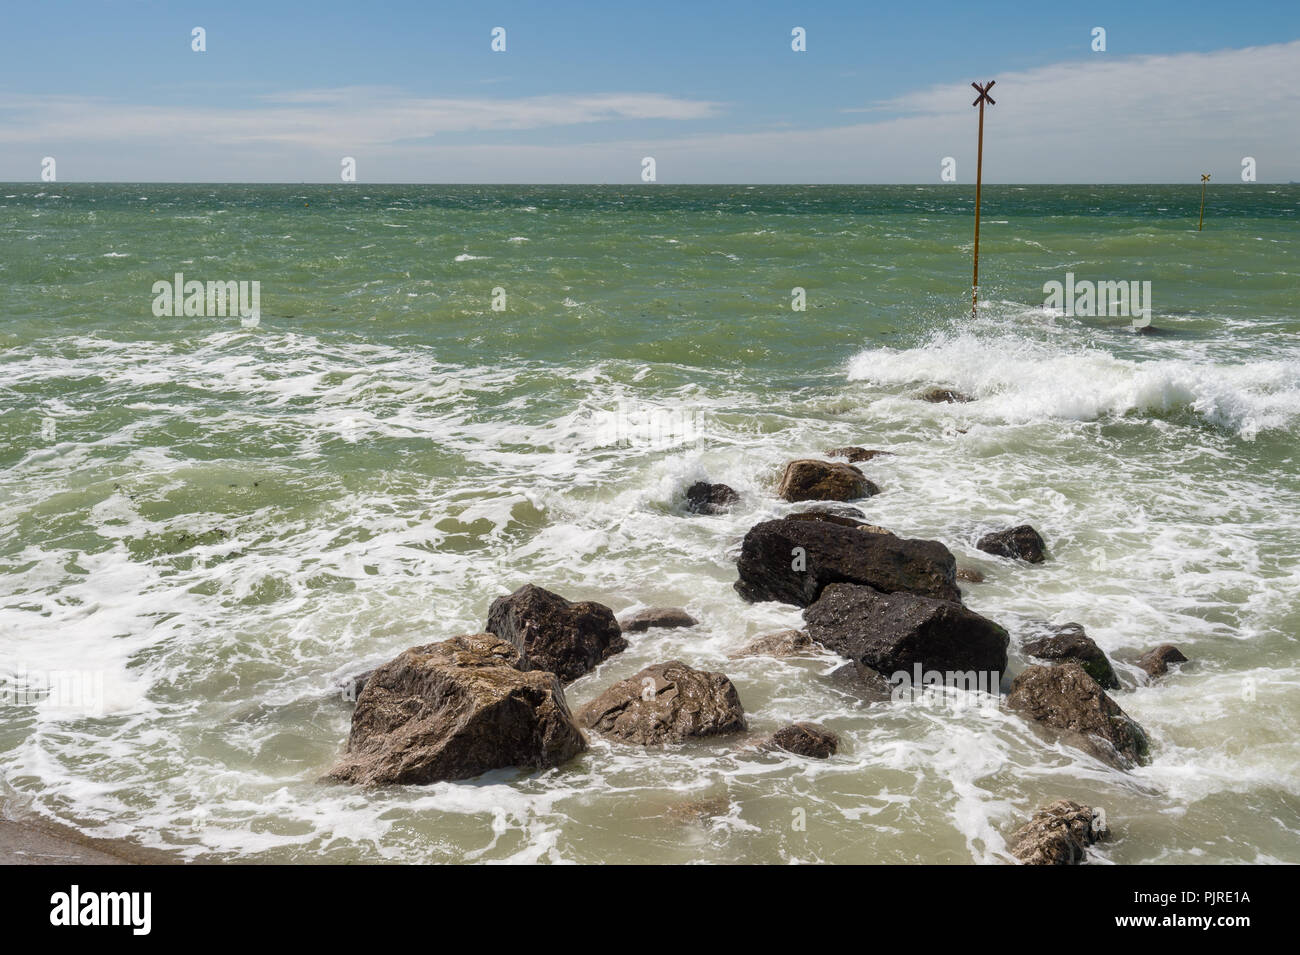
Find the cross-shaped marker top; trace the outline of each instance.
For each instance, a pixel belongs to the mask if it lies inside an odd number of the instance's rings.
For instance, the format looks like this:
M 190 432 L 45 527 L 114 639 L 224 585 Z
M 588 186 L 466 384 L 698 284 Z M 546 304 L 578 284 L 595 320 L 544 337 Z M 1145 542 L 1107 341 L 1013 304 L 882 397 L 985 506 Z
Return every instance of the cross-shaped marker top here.
M 1202 174 L 1201 178 L 1202 182 L 1205 182 L 1210 180 L 1210 174 Z
M 995 105 L 995 100 L 987 94 L 996 81 L 990 81 L 983 86 L 974 82 L 970 83 L 977 91 L 979 95 L 976 100 L 972 103 L 972 106 L 979 105 L 982 101 L 987 102 L 991 105 Z

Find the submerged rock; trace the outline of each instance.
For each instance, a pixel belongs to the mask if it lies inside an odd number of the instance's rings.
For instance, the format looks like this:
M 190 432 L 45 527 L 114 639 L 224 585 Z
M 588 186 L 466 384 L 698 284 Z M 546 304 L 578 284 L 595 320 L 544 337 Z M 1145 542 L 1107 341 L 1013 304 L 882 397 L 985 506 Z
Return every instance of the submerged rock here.
M 918 665 L 921 671 L 953 672 L 1001 675 L 1006 669 L 1009 635 L 1002 627 L 958 603 L 901 593 L 885 594 L 868 587 L 839 583 L 826 586 L 819 600 L 807 608 L 804 614 L 811 639 L 886 676 L 902 670 L 911 675 Z
M 1061 799 L 1040 810 L 1026 823 L 1014 832 L 1008 841 L 1010 852 L 1024 865 L 1070 865 L 1082 863 L 1086 858 L 1086 848 L 1109 835 L 1098 811 L 1070 800 Z
M 760 636 L 740 650 L 730 655 L 733 659 L 754 656 L 788 657 L 804 654 L 815 654 L 819 648 L 806 632 L 795 629 L 788 629 Z
M 763 745 L 768 748 L 777 748 L 799 755 L 815 758 L 828 758 L 838 752 L 839 738 L 835 733 L 818 724 L 807 722 L 797 722 L 777 730 Z
M 365 785 L 429 783 L 472 778 L 490 770 L 511 767 L 545 769 L 559 765 L 586 749 L 586 743 L 568 708 L 561 685 L 553 672 L 519 670 L 520 654 L 514 646 L 490 634 L 474 634 L 408 649 L 371 673 L 354 709 L 346 754 L 328 775 L 334 780 Z
M 977 568 L 963 565 L 959 565 L 956 572 L 956 579 L 966 582 L 975 583 L 983 583 L 986 579 L 984 573 Z
M 830 684 L 835 688 L 851 695 L 866 703 L 882 702 L 894 698 L 894 688 L 884 675 L 854 659 L 833 671 L 828 678 Z
M 821 520 L 794 520 L 788 518 L 763 522 L 751 528 L 744 539 L 737 565 L 739 577 L 734 589 L 748 602 L 775 600 L 804 607 L 816 601 L 825 585 L 838 582 L 864 584 L 886 593 L 905 592 L 948 600 L 961 601 L 955 577 L 955 558 L 943 544 L 935 541 L 903 539 L 888 533 L 865 533 L 860 529 Z
M 1029 655 L 1056 663 L 1071 661 L 1077 662 L 1103 689 L 1120 689 L 1120 683 L 1109 660 L 1101 649 L 1086 633 L 1083 627 L 1075 622 L 1057 626 L 1045 625 L 1048 634 L 1024 643 L 1022 649 Z
M 1055 666 L 1030 666 L 1019 674 L 1012 683 L 1006 700 L 1007 706 L 1040 723 L 1068 733 L 1081 747 L 1114 766 L 1124 769 L 1148 762 L 1149 743 L 1145 732 L 1106 694 L 1102 688 L 1077 662 L 1066 662 Z
M 1148 652 L 1138 659 L 1137 665 L 1147 673 L 1153 679 L 1167 674 L 1170 664 L 1187 662 L 1188 658 L 1172 644 L 1161 644 Z
M 976 400 L 965 394 L 955 390 L 937 387 L 932 387 L 917 395 L 917 399 L 933 403 L 968 403 Z
M 858 463 L 868 461 L 879 456 L 889 456 L 893 453 L 887 451 L 870 449 L 854 446 L 828 449 L 825 453 L 828 457 L 840 457 L 845 458 L 851 463 Z
M 740 501 L 740 494 L 725 484 L 715 484 L 701 481 L 690 486 L 686 492 L 687 510 L 696 513 L 711 515 L 724 513 Z
M 523 657 L 521 668 L 551 671 L 568 683 L 585 674 L 612 655 L 626 649 L 627 644 L 611 609 L 593 601 L 570 602 L 557 594 L 529 584 L 506 596 L 497 598 L 490 606 L 486 630 L 514 645 Z
M 1032 526 L 1026 524 L 1001 531 L 986 534 L 976 542 L 977 549 L 994 555 L 1023 560 L 1030 563 L 1039 563 L 1045 559 L 1045 543 L 1042 538 Z
M 599 733 L 630 743 L 645 745 L 682 742 L 687 739 L 741 732 L 746 728 L 744 711 L 734 685 L 724 674 L 693 669 L 678 660 L 647 667 L 631 677 L 613 685 L 581 709 L 578 716 L 579 723 Z
M 879 488 L 865 477 L 859 469 L 851 465 L 808 459 L 790 461 L 786 466 L 777 493 L 782 499 L 793 502 L 812 500 L 845 501 L 872 496 L 879 493 Z
M 699 622 L 682 608 L 666 607 L 650 607 L 621 618 L 618 622 L 623 632 L 642 632 L 652 628 L 687 628 L 696 626 Z

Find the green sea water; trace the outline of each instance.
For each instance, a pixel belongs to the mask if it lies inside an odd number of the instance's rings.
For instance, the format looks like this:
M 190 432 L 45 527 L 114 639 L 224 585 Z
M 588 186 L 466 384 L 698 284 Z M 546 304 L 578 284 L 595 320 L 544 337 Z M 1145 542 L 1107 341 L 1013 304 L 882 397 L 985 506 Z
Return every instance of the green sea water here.
M 0 783 L 5 807 L 196 857 L 253 861 L 1004 862 L 1006 835 L 1036 807 L 1063 795 L 1104 808 L 1115 835 L 1094 857 L 1111 863 L 1300 861 L 1300 468 L 1300 186 L 1212 184 L 1199 233 L 1200 186 L 987 186 L 983 192 L 979 316 L 970 317 L 973 190 L 958 186 L 468 186 L 80 184 L 0 184 L 0 724 Z M 729 658 L 755 635 L 801 623 L 796 607 L 743 603 L 732 589 L 740 538 L 752 524 L 790 510 L 773 492 L 784 461 L 850 443 L 893 451 L 862 466 L 884 492 L 859 506 L 898 534 L 941 540 L 987 580 L 963 586 L 968 604 L 1012 631 L 1012 673 L 1027 664 L 1018 642 L 1040 620 L 1081 622 L 1122 672 L 1116 699 L 1153 737 L 1153 763 L 1128 774 L 1099 763 L 1000 710 L 864 702 L 826 678 L 839 658 Z M 575 708 L 648 664 L 674 658 L 733 678 L 756 736 L 792 720 L 818 720 L 841 735 L 842 751 L 828 762 L 756 754 L 740 740 L 645 751 L 602 741 L 558 771 L 369 792 L 318 783 L 342 749 L 352 708 L 333 685 L 411 645 L 482 629 L 490 600 L 528 582 L 622 611 L 659 603 L 688 607 L 701 626 L 632 636 L 631 647 L 567 688 Z M 1045 306 L 1044 282 L 1150 281 L 1154 334 L 1135 334 L 1127 317 L 1069 315 Z M 258 281 L 259 317 L 154 314 L 155 282 Z M 974 549 L 984 531 L 1027 521 L 1044 533 L 1052 559 L 1031 568 Z M 687 515 L 682 492 L 700 478 L 731 484 L 744 500 L 730 515 Z M 73 673 L 93 687 L 93 709 L 17 692 L 46 675 Z M 1140 685 L 1134 659 L 1159 642 L 1175 642 L 1192 661 L 1156 685 Z M 915 394 L 937 384 L 975 397 L 969 404 L 926 404 Z

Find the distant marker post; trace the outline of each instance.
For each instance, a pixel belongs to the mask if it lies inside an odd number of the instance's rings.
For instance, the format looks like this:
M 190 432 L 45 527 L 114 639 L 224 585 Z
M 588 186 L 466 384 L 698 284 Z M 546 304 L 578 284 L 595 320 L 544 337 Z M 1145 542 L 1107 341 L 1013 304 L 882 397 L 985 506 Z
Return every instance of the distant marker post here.
M 1210 179 L 1210 174 L 1201 174 L 1202 188 L 1202 192 L 1200 212 L 1200 216 L 1198 224 L 1198 231 L 1202 231 L 1203 227 L 1206 185 Z
M 976 313 L 978 290 L 979 240 L 982 173 L 982 153 L 984 118 L 984 107 L 986 102 L 990 105 L 995 105 L 995 101 L 987 94 L 996 81 L 990 81 L 984 85 L 972 82 L 979 95 L 972 105 L 979 108 L 976 191 L 975 204 L 975 221 L 972 293 L 972 318 Z

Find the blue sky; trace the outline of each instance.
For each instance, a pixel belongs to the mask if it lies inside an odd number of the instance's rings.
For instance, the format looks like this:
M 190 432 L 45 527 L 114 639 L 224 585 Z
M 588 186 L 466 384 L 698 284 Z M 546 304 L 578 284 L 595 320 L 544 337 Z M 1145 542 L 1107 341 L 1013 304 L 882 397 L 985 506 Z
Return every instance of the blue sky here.
M 956 158 L 958 182 L 970 182 L 974 161 L 973 79 L 998 79 L 985 147 L 989 182 L 1185 181 L 1202 165 L 1223 180 L 1238 178 L 1241 157 L 1255 157 L 1261 182 L 1300 178 L 1300 3 L 978 3 L 363 3 L 323 0 L 301 5 L 259 3 L 61 2 L 9 4 L 0 40 L 0 181 L 36 180 L 43 156 L 56 157 L 60 181 L 338 181 L 341 157 L 355 157 L 361 182 L 637 182 L 643 156 L 654 156 L 660 182 L 938 182 L 943 157 Z M 491 52 L 491 29 L 506 28 L 506 52 Z M 791 29 L 807 32 L 807 52 L 791 51 Z M 195 25 L 206 29 L 206 52 L 190 50 Z M 1092 29 L 1106 29 L 1106 52 L 1092 51 Z

